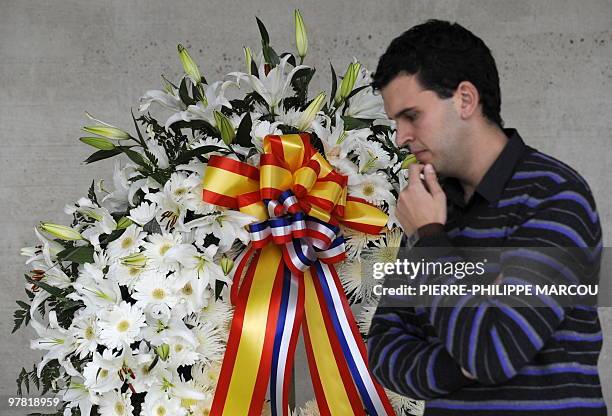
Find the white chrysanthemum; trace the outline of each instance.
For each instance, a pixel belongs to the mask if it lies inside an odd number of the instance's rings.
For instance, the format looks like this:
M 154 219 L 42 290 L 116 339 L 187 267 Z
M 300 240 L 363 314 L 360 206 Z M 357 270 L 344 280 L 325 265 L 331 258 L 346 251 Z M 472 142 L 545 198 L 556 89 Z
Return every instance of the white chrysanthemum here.
M 147 234 L 143 231 L 141 227 L 135 224 L 131 224 L 128 228 L 126 228 L 119 238 L 109 243 L 106 251 L 110 259 L 118 259 L 116 258 L 127 256 L 133 253 L 138 252 Z
M 123 364 L 123 359 L 122 355 L 118 356 L 114 356 L 110 350 L 106 349 L 102 355 L 94 351 L 93 360 L 87 363 L 83 371 L 83 375 L 85 379 L 84 386 L 97 393 L 105 393 L 115 389 L 120 389 L 123 384 L 123 380 L 119 376 L 119 371 Z
M 148 266 L 152 269 L 156 270 L 161 274 L 171 270 L 175 270 L 178 266 L 176 260 L 170 258 L 166 255 L 170 249 L 181 243 L 182 237 L 180 233 L 168 233 L 164 234 L 150 234 L 147 238 L 148 242 L 142 244 L 145 249 L 144 253 L 148 260 Z
M 360 174 L 349 177 L 348 184 L 349 194 L 353 196 L 362 198 L 371 203 L 379 205 L 385 202 L 395 201 L 395 198 L 391 192 L 392 186 L 385 174 L 373 173 L 371 174 Z
M 411 415 L 420 416 L 424 414 L 425 406 L 425 402 L 418 400 L 409 398 L 398 394 L 388 389 L 384 389 L 392 405 L 398 414 L 406 414 Z
M 130 392 L 122 393 L 116 390 L 112 390 L 100 396 L 99 409 L 100 416 L 132 416 L 134 409 L 131 403 L 131 396 Z
M 299 415 L 302 416 L 320 416 L 320 412 L 317 405 L 316 401 L 314 399 L 307 401 L 304 405 L 304 407 L 300 407 L 299 411 Z
M 368 334 L 372 321 L 372 320 L 377 308 L 377 301 L 373 301 L 368 304 L 362 304 L 361 309 L 357 316 L 357 322 L 360 333 L 366 335 Z
M 212 408 L 212 404 L 214 396 L 212 392 L 203 392 L 206 396 L 206 398 L 202 400 L 197 401 L 195 404 L 191 404 L 189 407 L 191 414 L 195 416 L 208 416 L 210 413 Z
M 372 242 L 380 238 L 381 236 L 364 233 L 347 227 L 341 226 L 342 235 L 344 236 L 346 240 L 345 244 L 347 256 L 350 259 L 359 258 L 363 249 L 367 247 L 368 243 Z
M 277 127 L 282 123 L 278 122 L 270 122 L 266 120 L 254 120 L 250 134 L 252 139 L 252 142 L 259 153 L 263 153 L 263 141 L 266 135 L 279 135 L 283 132 Z
M 209 323 L 224 333 L 228 333 L 230 323 L 233 313 L 233 309 L 229 302 L 220 298 L 216 302 L 211 302 L 199 311 L 198 317 L 198 322 L 203 323 Z
M 201 354 L 201 361 L 204 363 L 208 363 L 220 360 L 223 356 L 225 349 L 226 340 L 222 331 L 216 328 L 211 323 L 202 323 L 193 329 L 199 344 L 196 351 Z
M 139 339 L 140 330 L 145 324 L 145 317 L 142 310 L 136 305 L 131 305 L 124 301 L 112 308 L 111 310 L 103 312 L 99 323 L 100 329 L 100 338 L 102 343 L 110 348 L 122 349 Z
M 131 209 L 130 214 L 126 217 L 134 222 L 142 226 L 146 224 L 156 217 L 157 205 L 154 203 L 149 203 L 145 201 L 135 208 Z
M 146 311 L 155 315 L 160 314 L 166 315 L 176 304 L 178 300 L 173 287 L 173 279 L 158 273 L 149 275 L 147 279 L 138 281 L 134 286 L 134 291 L 131 296 L 136 300 L 136 305 Z
M 191 374 L 195 384 L 201 390 L 214 391 L 218 382 L 221 369 L 221 362 L 219 361 L 205 363 L 200 361 L 192 365 Z
M 97 315 L 92 311 L 87 308 L 78 311 L 73 320 L 69 329 L 69 330 L 74 338 L 77 346 L 75 353 L 78 354 L 81 359 L 97 350 L 99 339 L 99 331 L 97 323 Z
M 353 303 L 356 301 L 362 300 L 367 290 L 364 284 L 365 279 L 361 263 L 358 258 L 352 260 L 348 260 L 338 265 L 337 269 L 338 275 L 344 290 L 347 295 L 350 302 Z

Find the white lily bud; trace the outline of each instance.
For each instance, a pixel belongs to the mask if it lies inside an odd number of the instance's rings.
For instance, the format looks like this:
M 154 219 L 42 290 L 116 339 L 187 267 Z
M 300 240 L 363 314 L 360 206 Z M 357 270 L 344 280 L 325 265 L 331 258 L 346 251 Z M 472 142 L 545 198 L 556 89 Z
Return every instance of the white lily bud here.
M 125 131 L 115 127 L 101 126 L 84 126 L 83 130 L 93 134 L 107 138 L 107 139 L 122 140 L 130 139 L 131 136 Z
M 302 15 L 299 9 L 294 10 L 295 29 L 296 47 L 299 55 L 302 60 L 306 56 L 308 48 L 308 43 L 307 32 L 304 23 Z
M 361 68 L 361 63 L 355 62 L 349 65 L 345 74 L 342 80 L 340 88 L 338 94 L 335 98 L 337 104 L 343 101 L 349 96 L 353 89 L 358 75 Z
M 82 240 L 83 238 L 80 233 L 76 230 L 70 227 L 65 226 L 51 223 L 40 223 L 40 229 L 60 239 L 69 241 L 73 241 Z
M 155 347 L 155 351 L 156 353 L 160 358 L 161 359 L 165 361 L 169 357 L 170 349 L 169 345 L 165 343 Z
M 407 169 L 410 165 L 414 163 L 418 163 L 418 162 L 415 155 L 414 154 L 410 154 L 402 161 L 400 169 Z
M 185 73 L 191 78 L 194 83 L 199 84 L 201 83 L 201 75 L 199 69 L 197 65 L 193 60 L 186 49 L 180 44 L 178 46 L 179 57 L 181 61 Z
M 116 229 L 119 230 L 124 229 L 128 227 L 133 224 L 132 220 L 126 217 L 121 217 L 117 223 L 117 225 Z
M 143 267 L 146 265 L 147 259 L 141 252 L 137 252 L 139 253 L 134 253 L 130 255 L 122 257 L 120 260 L 121 264 L 125 266 L 132 267 Z
M 227 276 L 231 271 L 234 265 L 234 261 L 226 256 L 223 256 L 221 259 L 220 264 L 221 262 L 221 267 L 225 276 Z
M 246 46 L 243 47 L 244 50 L 246 66 L 247 71 L 246 72 L 250 75 L 252 74 L 251 70 L 252 62 L 252 52 L 250 48 Z
M 102 137 L 80 137 L 79 140 L 84 143 L 101 150 L 113 150 L 115 147 L 115 145 L 107 139 Z
M 221 137 L 225 144 L 229 146 L 233 141 L 235 137 L 235 131 L 234 127 L 231 122 L 225 115 L 218 111 L 214 111 L 214 117 L 216 124 L 216 126 L 221 135 Z
M 309 105 L 302 113 L 297 123 L 298 130 L 303 131 L 307 129 L 323 106 L 325 99 L 325 93 L 321 91 L 318 95 Z

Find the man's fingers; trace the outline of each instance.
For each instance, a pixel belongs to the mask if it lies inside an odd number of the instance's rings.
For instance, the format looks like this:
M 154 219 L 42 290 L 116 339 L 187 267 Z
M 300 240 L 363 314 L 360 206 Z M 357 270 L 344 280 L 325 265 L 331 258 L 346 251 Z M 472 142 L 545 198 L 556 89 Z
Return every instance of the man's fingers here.
M 414 187 L 423 186 L 420 177 L 423 167 L 423 165 L 415 163 L 414 163 L 409 166 L 409 172 L 408 185 Z
M 431 164 L 427 164 L 424 168 L 424 173 L 425 179 L 428 189 L 432 195 L 438 195 L 444 192 L 443 191 L 438 181 L 436 172 Z

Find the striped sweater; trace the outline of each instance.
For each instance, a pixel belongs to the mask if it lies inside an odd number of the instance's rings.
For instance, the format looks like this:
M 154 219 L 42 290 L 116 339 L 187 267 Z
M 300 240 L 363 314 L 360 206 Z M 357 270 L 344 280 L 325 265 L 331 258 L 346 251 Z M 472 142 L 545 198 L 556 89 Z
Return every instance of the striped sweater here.
M 450 415 L 555 415 L 563 416 L 607 415 L 596 364 L 602 345 L 602 335 L 596 307 L 559 305 L 559 299 L 543 297 L 539 308 L 515 307 L 507 296 L 466 296 L 449 303 L 443 296 L 424 306 L 396 308 L 379 307 L 374 316 L 368 337 L 368 352 L 372 372 L 383 386 L 408 397 L 426 400 L 425 415 L 439 416 Z M 515 130 L 505 130 L 510 140 L 476 189 L 468 204 L 463 203 L 462 192 L 457 182 L 447 181 L 445 189 L 449 206 L 447 224 L 429 227 L 428 235 L 417 241 L 416 247 L 589 247 L 601 254 L 602 243 L 600 223 L 589 187 L 581 176 L 565 164 L 526 145 Z M 528 263 L 541 261 L 534 257 L 509 256 L 501 259 L 502 283 L 539 280 L 547 282 L 563 271 L 547 264 L 550 276 L 535 275 Z

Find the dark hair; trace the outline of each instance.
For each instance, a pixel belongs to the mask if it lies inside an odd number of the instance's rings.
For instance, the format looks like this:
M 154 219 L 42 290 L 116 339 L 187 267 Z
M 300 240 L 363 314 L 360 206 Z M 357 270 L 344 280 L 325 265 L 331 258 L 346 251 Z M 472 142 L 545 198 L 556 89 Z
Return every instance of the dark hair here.
M 440 98 L 448 98 L 452 96 L 461 81 L 470 81 L 479 92 L 483 115 L 491 121 L 501 127 L 503 123 L 500 115 L 501 99 L 498 73 L 494 59 L 489 49 L 481 39 L 459 24 L 438 20 L 430 20 L 422 24 L 413 27 L 392 41 L 388 48 L 379 60 L 372 85 L 375 90 L 381 90 L 398 75 L 402 73 L 410 75 L 416 74 L 418 80 L 425 89 L 435 91 Z

